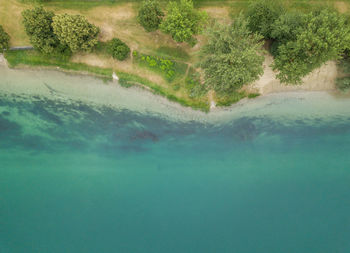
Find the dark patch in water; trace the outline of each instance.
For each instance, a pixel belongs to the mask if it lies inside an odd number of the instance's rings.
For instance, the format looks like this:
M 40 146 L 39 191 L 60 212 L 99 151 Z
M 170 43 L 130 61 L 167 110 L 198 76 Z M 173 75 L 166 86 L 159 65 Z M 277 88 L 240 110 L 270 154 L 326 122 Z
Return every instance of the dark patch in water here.
M 21 133 L 21 126 L 18 124 L 14 122 L 8 120 L 4 118 L 0 117 L 0 136 L 5 135 L 17 135 Z
M 134 141 L 141 140 L 151 140 L 152 142 L 156 142 L 160 139 L 155 134 L 149 131 L 145 131 L 147 130 L 139 132 L 138 132 L 131 136 L 130 139 L 130 140 Z
M 254 119 L 250 118 L 241 118 L 241 119 L 234 121 L 232 127 L 231 125 L 231 130 L 234 135 L 235 138 L 241 141 L 249 141 L 254 139 L 259 135 L 259 131 L 254 122 Z

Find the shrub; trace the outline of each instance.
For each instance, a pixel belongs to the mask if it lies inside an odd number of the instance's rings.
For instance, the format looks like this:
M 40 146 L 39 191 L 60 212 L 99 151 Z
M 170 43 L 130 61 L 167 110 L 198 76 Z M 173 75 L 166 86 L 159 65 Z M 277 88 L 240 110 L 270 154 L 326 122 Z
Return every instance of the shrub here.
M 52 54 L 57 48 L 60 52 L 64 46 L 60 42 L 57 37 L 54 33 L 52 25 L 54 14 L 53 12 L 44 10 L 42 7 L 37 7 L 35 8 L 26 10 L 22 12 L 23 20 L 24 27 L 26 32 L 29 37 L 30 41 L 34 48 L 41 52 L 45 54 Z
M 60 15 L 53 16 L 53 21 L 52 25 L 54 33 L 56 34 L 61 44 L 66 45 L 70 48 L 72 52 L 83 51 L 91 51 L 93 47 L 97 45 L 98 41 L 97 37 L 99 33 L 99 28 L 94 25 L 89 23 L 85 17 L 80 15 L 75 15 L 64 14 Z
M 139 23 L 143 26 L 145 30 L 149 32 L 157 30 L 161 22 L 164 15 L 164 14 L 161 9 L 158 2 L 154 0 L 145 0 L 147 1 L 143 1 L 138 13 L 138 17 L 137 18 Z
M 336 85 L 339 90 L 344 91 L 349 90 L 350 88 L 350 77 L 345 77 L 343 78 L 338 78 L 336 82 Z
M 0 26 L 0 53 L 1 53 L 5 50 L 9 48 L 9 42 L 10 38 L 8 34 L 5 31 L 1 25 Z
M 123 42 L 119 39 L 117 38 L 113 38 L 109 43 L 108 41 L 107 47 L 108 53 L 112 55 L 112 57 L 116 59 L 121 61 L 126 59 L 128 56 L 130 52 L 130 48 Z
M 248 8 L 246 14 L 247 19 L 248 17 L 248 27 L 252 32 L 256 32 L 262 35 L 266 39 L 271 39 L 271 29 L 272 31 L 271 25 L 277 20 L 280 15 L 284 13 L 284 9 L 279 0 L 257 0 L 259 1 L 252 2 Z
M 176 72 L 175 71 L 175 62 L 174 62 L 170 60 L 155 56 L 147 55 L 140 53 L 136 51 L 133 51 L 133 54 L 135 61 L 139 62 L 141 65 L 145 65 L 149 68 L 161 73 L 168 81 L 170 81 L 174 80 Z
M 175 41 L 180 42 L 187 42 L 193 45 L 197 42 L 193 36 L 199 34 L 203 29 L 206 23 L 207 19 L 207 13 L 199 11 L 194 9 L 192 0 L 180 0 L 180 2 L 170 2 L 167 7 L 168 11 L 167 15 L 164 21 L 161 23 L 160 28 L 164 33 L 170 34 Z

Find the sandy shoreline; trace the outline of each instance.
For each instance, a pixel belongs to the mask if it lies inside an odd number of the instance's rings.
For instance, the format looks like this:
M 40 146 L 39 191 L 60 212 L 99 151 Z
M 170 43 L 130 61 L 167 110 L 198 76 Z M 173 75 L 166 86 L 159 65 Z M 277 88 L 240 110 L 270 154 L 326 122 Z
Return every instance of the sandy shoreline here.
M 53 99 L 63 100 L 70 103 L 73 101 L 80 101 L 101 106 L 111 106 L 120 109 L 125 109 L 135 111 L 139 113 L 151 113 L 177 120 L 193 120 L 206 122 L 225 121 L 244 115 L 264 115 L 264 108 L 271 107 L 271 104 L 280 104 L 273 114 L 280 116 L 293 114 L 298 106 L 306 103 L 310 103 L 309 111 L 304 109 L 294 115 L 318 114 L 318 110 L 324 112 L 335 110 L 345 115 L 350 113 L 350 99 L 340 99 L 335 97 L 334 92 L 329 92 L 335 83 L 326 84 L 331 78 L 334 78 L 335 65 L 330 65 L 326 66 L 326 70 L 331 69 L 333 74 L 328 78 L 324 70 L 315 74 L 314 81 L 324 78 L 321 87 L 314 83 L 307 84 L 306 86 L 300 86 L 298 91 L 287 86 L 284 90 L 280 90 L 279 84 L 269 83 L 259 88 L 265 89 L 264 95 L 254 99 L 244 99 L 231 107 L 223 108 L 215 108 L 208 114 L 188 108 L 145 90 L 137 87 L 123 88 L 115 82 L 104 83 L 100 80 L 89 76 L 64 73 L 60 71 L 51 70 L 13 69 L 7 67 L 5 58 L 0 57 L 0 94 L 11 94 L 25 96 L 41 96 Z M 337 101 L 343 101 L 339 109 Z M 349 103 L 349 107 L 343 105 L 345 100 L 345 104 Z M 319 92 L 323 90 L 328 92 Z

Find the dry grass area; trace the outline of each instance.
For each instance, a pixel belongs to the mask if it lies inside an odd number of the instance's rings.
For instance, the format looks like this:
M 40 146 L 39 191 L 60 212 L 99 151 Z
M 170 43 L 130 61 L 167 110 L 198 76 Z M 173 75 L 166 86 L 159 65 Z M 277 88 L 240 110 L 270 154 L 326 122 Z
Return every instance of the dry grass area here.
M 347 5 L 349 4 L 343 1 L 336 1 L 334 4 L 336 9 L 341 13 L 345 13 L 348 12 L 349 6 Z
M 29 40 L 24 31 L 24 28 L 22 24 L 22 17 L 21 12 L 25 9 L 31 7 L 21 3 L 15 0 L 0 0 L 0 23 L 4 28 L 7 33 L 9 33 L 11 40 L 10 42 L 12 46 L 29 45 Z

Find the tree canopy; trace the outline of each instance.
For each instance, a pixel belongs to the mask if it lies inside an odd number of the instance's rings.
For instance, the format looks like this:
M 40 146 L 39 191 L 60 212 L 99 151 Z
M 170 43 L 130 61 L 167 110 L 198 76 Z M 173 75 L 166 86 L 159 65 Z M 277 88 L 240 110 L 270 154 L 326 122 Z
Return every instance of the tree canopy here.
M 180 0 L 180 2 L 175 2 L 173 1 L 169 2 L 167 9 L 168 12 L 166 16 L 164 21 L 161 23 L 160 28 L 164 33 L 170 34 L 175 41 L 180 42 L 187 42 L 191 44 L 195 44 L 195 40 L 193 36 L 199 34 L 203 29 L 205 25 L 207 20 L 207 16 L 206 12 L 199 11 L 195 9 L 191 0 Z
M 145 30 L 149 32 L 157 30 L 161 22 L 164 15 L 164 14 L 161 9 L 158 2 L 154 0 L 145 0 L 147 1 L 143 1 L 138 13 L 138 22 L 143 26 Z
M 277 75 L 281 82 L 295 84 L 301 83 L 301 78 L 305 76 L 313 70 L 319 67 L 324 63 L 330 60 L 334 60 L 339 58 L 345 49 L 349 47 L 350 29 L 345 17 L 333 10 L 323 9 L 325 10 L 312 12 L 303 17 L 304 21 L 299 22 L 300 28 L 293 27 L 294 36 L 285 36 L 292 31 L 284 30 L 278 22 L 274 26 L 276 31 L 271 34 L 276 34 L 278 38 L 282 39 L 282 42 L 278 48 L 273 67 L 280 71 Z M 293 24 L 299 23 L 294 19 Z
M 99 33 L 99 28 L 94 25 L 89 23 L 85 17 L 80 15 L 75 15 L 63 14 L 61 15 L 57 15 L 53 17 L 53 21 L 52 25 L 54 32 L 57 36 L 59 40 L 62 44 L 66 44 L 72 52 L 83 51 L 91 51 L 94 46 L 99 42 L 97 38 Z
M 202 58 L 202 62 L 201 66 L 204 70 L 205 74 L 205 82 L 208 87 L 211 88 L 220 93 L 232 92 L 240 88 L 245 84 L 251 83 L 259 78 L 259 76 L 263 74 L 263 66 L 264 57 L 262 54 L 262 47 L 261 36 L 251 32 L 248 28 L 248 22 L 241 14 L 230 26 L 219 24 L 215 24 L 209 31 L 209 42 L 201 49 Z
M 271 24 L 273 24 L 275 20 L 277 20 L 279 16 L 285 12 L 284 8 L 280 0 L 259 0 L 251 3 L 248 8 L 245 15 L 248 20 L 248 27 L 252 32 L 256 32 L 262 35 L 266 39 L 271 39 Z
M 8 34 L 5 31 L 1 25 L 0 26 L 0 53 L 1 53 L 5 50 L 9 48 L 9 42 L 10 38 Z
M 54 33 L 52 25 L 54 14 L 53 12 L 44 10 L 42 7 L 36 7 L 36 8 L 23 11 L 22 13 L 25 30 L 30 39 L 30 41 L 34 48 L 46 54 L 50 54 L 58 47 L 60 43 L 57 37 Z

